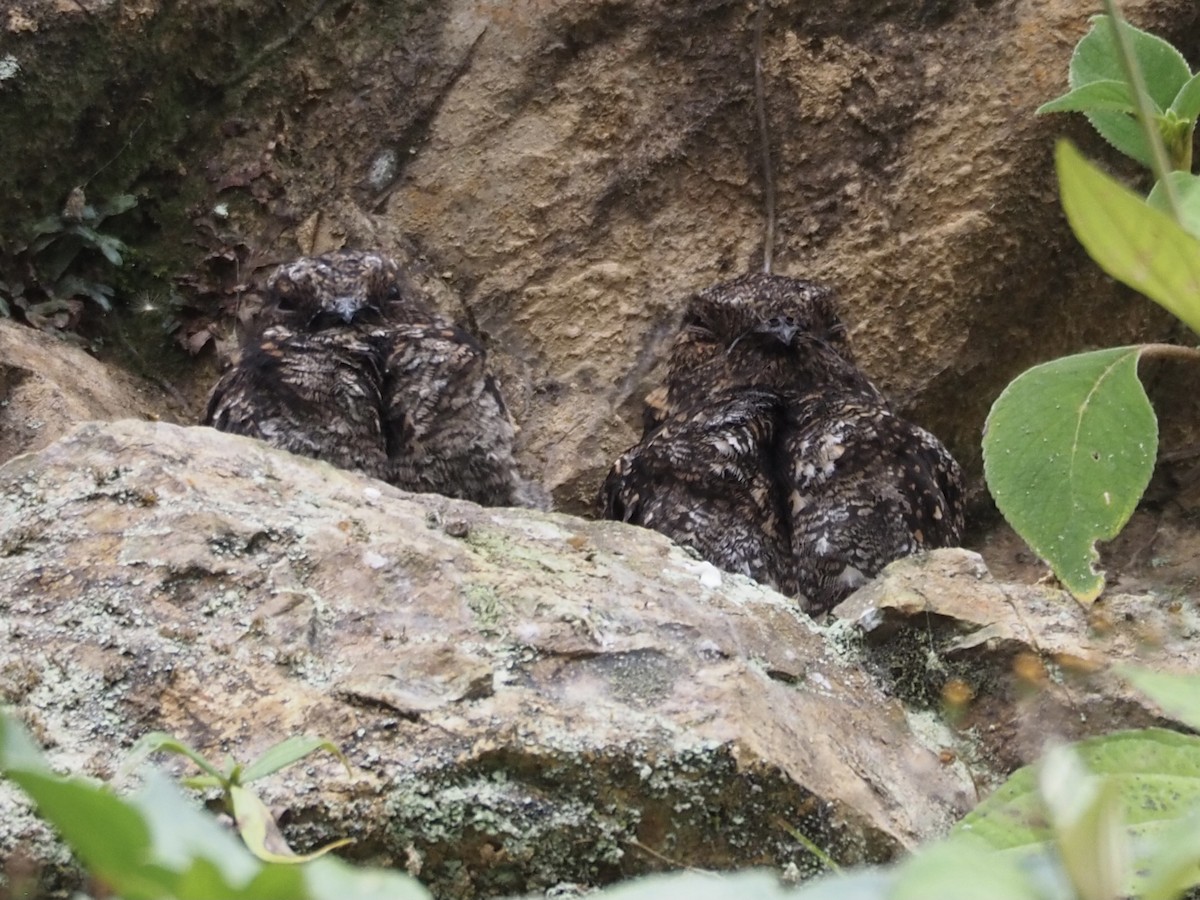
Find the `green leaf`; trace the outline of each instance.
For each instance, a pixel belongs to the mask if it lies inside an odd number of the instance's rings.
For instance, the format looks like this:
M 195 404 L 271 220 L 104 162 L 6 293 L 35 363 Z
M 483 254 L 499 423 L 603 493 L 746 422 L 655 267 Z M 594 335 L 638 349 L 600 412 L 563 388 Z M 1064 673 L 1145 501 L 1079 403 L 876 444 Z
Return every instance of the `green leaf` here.
M 1145 860 L 1145 879 L 1141 886 L 1140 900 L 1173 900 L 1183 896 L 1188 889 L 1200 883 L 1200 816 L 1194 815 L 1175 823 L 1151 841 L 1144 841 L 1148 846 L 1142 855 Z
M 1090 776 L 1073 749 L 1060 746 L 1050 750 L 1039 764 L 1039 787 L 1054 829 L 1057 846 L 1065 869 L 1078 895 L 1084 900 L 1111 900 L 1122 895 L 1130 877 L 1128 836 L 1123 828 L 1117 782 L 1113 779 Z
M 1130 38 L 1135 58 L 1142 72 L 1150 99 L 1159 113 L 1169 108 L 1192 74 L 1185 59 L 1169 42 L 1125 23 L 1121 24 Z M 1126 82 L 1108 16 L 1093 16 L 1091 29 L 1076 46 L 1069 66 L 1069 84 L 1073 90 L 1095 82 L 1111 80 Z M 1146 166 L 1151 167 L 1151 152 L 1136 117 L 1122 112 L 1096 111 L 1088 114 L 1088 119 L 1101 135 L 1117 149 Z
M 75 224 L 69 227 L 68 231 L 79 236 L 85 244 L 101 252 L 112 265 L 120 267 L 123 262 L 121 253 L 127 252 L 128 248 L 122 241 L 110 235 L 105 235 L 86 225 L 80 224 Z
M 1170 106 L 1170 110 L 1176 114 L 1180 119 L 1195 121 L 1200 114 L 1200 73 L 1188 80 L 1181 88 Z
M 301 868 L 291 867 L 293 871 L 302 872 L 312 897 L 324 900 L 430 900 L 432 895 L 415 879 L 395 871 L 384 869 L 357 869 L 337 859 L 327 857 L 315 861 Z
M 111 297 L 114 290 L 109 286 L 86 280 L 75 276 L 66 275 L 54 286 L 53 293 L 59 297 L 69 297 L 88 296 L 106 312 L 111 311 Z
M 1200 238 L 1200 177 L 1184 171 L 1177 170 L 1168 173 L 1166 177 L 1173 187 L 1180 217 L 1180 225 L 1194 237 Z M 1146 199 L 1146 203 L 1166 215 L 1170 215 L 1170 208 L 1161 183 L 1156 183 Z
M 81 779 L 65 779 L 51 773 L 29 736 L 10 716 L 0 714 L 0 768 L 5 776 L 23 789 L 33 801 L 40 815 L 51 823 L 93 873 L 111 886 L 121 882 L 121 893 L 130 900 L 165 896 L 169 893 L 170 873 L 147 863 L 151 842 L 149 830 L 141 816 L 113 794 Z
M 145 735 L 136 742 L 117 771 L 115 779 L 120 780 L 126 777 L 137 768 L 154 752 L 165 752 L 187 757 L 223 787 L 226 781 L 225 775 L 216 768 L 196 750 L 173 735 L 163 732 L 152 732 Z
M 248 849 L 257 857 L 265 862 L 292 864 L 315 859 L 338 847 L 351 843 L 353 839 L 347 838 L 336 841 L 308 854 L 297 854 L 288 845 L 268 809 L 257 795 L 245 788 L 235 784 L 229 788 L 229 796 L 236 825 Z
M 307 736 L 294 736 L 276 744 L 247 766 L 240 776 L 239 783 L 246 784 L 286 767 L 319 749 L 325 749 L 338 758 L 345 766 L 348 774 L 353 774 L 348 760 L 336 745 L 326 738 Z
M 55 214 L 39 220 L 33 225 L 29 235 L 31 242 L 31 247 L 35 252 L 39 249 L 38 242 L 33 239 L 48 235 L 56 236 L 62 232 L 64 228 L 64 222 L 60 215 Z
M 1142 886 L 1154 876 L 1149 863 L 1167 837 L 1173 836 L 1181 821 L 1189 819 L 1200 805 L 1200 738 L 1162 729 L 1140 729 L 1090 739 L 1071 745 L 1091 773 L 1112 780 L 1118 797 L 1123 832 L 1132 850 L 1132 866 L 1124 895 L 1142 896 Z M 962 820 L 951 833 L 951 842 L 969 837 L 1021 860 L 1042 856 L 1055 848 L 1054 834 L 1037 788 L 1037 766 L 1021 768 Z M 1104 852 L 1102 848 L 1093 848 L 1092 853 Z
M 1150 206 L 1146 202 L 1092 165 L 1068 141 L 1059 141 L 1056 156 L 1062 203 L 1072 229 L 1089 254 L 1107 273 L 1155 301 L 1178 317 L 1194 331 L 1200 334 L 1200 241 L 1187 232 L 1169 216 Z
M 187 872 L 197 860 L 209 860 L 224 887 L 231 888 L 248 883 L 257 875 L 261 867 L 257 861 L 227 828 L 220 827 L 213 818 L 183 796 L 167 777 L 152 768 L 146 775 L 144 787 L 128 799 L 129 805 L 140 813 L 149 830 L 152 841 L 150 856 L 158 866 L 180 873 Z M 212 877 L 201 872 L 193 877 Z
M 1040 557 L 1048 562 L 1064 585 L 1079 600 L 1092 602 L 1104 587 L 1103 575 L 1094 569 L 1096 541 L 1114 538 L 1130 517 L 1148 483 L 1156 455 L 1158 423 L 1137 375 L 1140 347 L 1123 347 L 1071 356 L 1034 367 L 1010 383 L 992 407 L 985 428 L 983 444 L 985 480 L 1001 512 L 1018 533 Z
M 1156 703 L 1166 716 L 1195 730 L 1200 730 L 1200 675 L 1170 673 L 1123 665 L 1115 668 L 1116 673 Z
M 1132 114 L 1135 110 L 1131 91 L 1126 81 L 1102 80 L 1086 84 L 1040 106 L 1036 111 L 1038 115 L 1057 112 L 1089 112 L 1095 110 L 1111 110 Z
M 686 897 L 690 900 L 728 900 L 731 896 L 742 900 L 782 900 L 793 897 L 809 899 L 802 891 L 794 894 L 782 885 L 775 874 L 763 871 L 755 871 L 723 876 L 702 872 L 687 872 L 638 878 L 603 890 L 604 900 L 661 900 L 672 897 Z
M 74 261 L 83 248 L 83 240 L 75 233 L 63 233 L 37 255 L 35 263 L 43 284 L 52 284 L 58 282 Z
M 139 200 L 132 194 L 120 194 L 113 197 L 99 206 L 96 212 L 96 218 L 98 222 L 127 211 L 137 206 Z
M 52 774 L 39 749 L 25 729 L 20 724 L 16 718 L 0 710 L 0 771 L 19 770 L 48 775 Z
M 1041 893 L 1011 857 L 987 851 L 967 841 L 945 841 L 921 851 L 900 867 L 896 885 L 886 896 L 890 900 L 1027 900 L 1039 900 Z

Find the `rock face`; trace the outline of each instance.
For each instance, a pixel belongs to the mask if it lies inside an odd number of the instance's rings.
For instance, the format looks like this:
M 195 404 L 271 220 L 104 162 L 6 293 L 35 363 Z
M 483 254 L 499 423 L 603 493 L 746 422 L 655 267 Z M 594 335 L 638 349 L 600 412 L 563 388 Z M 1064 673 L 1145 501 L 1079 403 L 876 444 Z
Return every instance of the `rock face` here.
M 0 319 L 0 463 L 21 452 L 40 449 L 60 437 L 75 424 L 88 420 L 140 416 L 157 417 L 165 412 L 165 403 L 152 386 L 104 365 L 80 349 L 47 335 Z
M 63 767 L 109 776 L 132 741 L 149 730 L 167 730 L 212 753 L 247 761 L 281 738 L 301 733 L 326 735 L 345 750 L 355 768 L 354 778 L 318 761 L 273 780 L 265 792 L 297 846 L 351 834 L 355 857 L 416 867 L 441 896 L 480 896 L 540 889 L 562 880 L 596 883 L 670 864 L 724 867 L 795 862 L 806 873 L 821 867 L 793 834 L 802 833 L 842 863 L 884 860 L 943 829 L 964 809 L 969 788 L 908 730 L 902 706 L 884 696 L 858 667 L 836 656 L 815 627 L 782 596 L 691 558 L 657 534 L 623 525 L 404 494 L 388 485 L 208 429 L 127 421 L 84 425 L 56 444 L 0 467 L 1 692 Z M 0 856 L 37 832 L 8 808 Z
M 0 181 L 13 229 L 55 210 L 88 171 L 91 198 L 133 191 L 146 218 L 162 223 L 137 249 L 196 290 L 198 304 L 241 306 L 237 291 L 281 259 L 344 245 L 379 247 L 446 281 L 452 314 L 479 326 L 496 358 L 520 424 L 524 468 L 541 472 L 563 511 L 586 510 L 609 463 L 636 438 L 642 395 L 657 379 L 663 342 L 687 293 L 762 264 L 765 203 L 754 85 L 756 3 L 710 0 L 685 4 L 655 0 L 314 4 L 308 17 L 282 7 L 199 1 L 17 0 L 7 18 L 0 130 L 20 140 Z M 1034 117 L 1035 107 L 1064 90 L 1070 51 L 1098 8 L 1094 0 L 927 0 L 921 3 L 767 1 L 761 51 L 778 215 L 776 271 L 828 281 L 838 289 L 862 366 L 908 416 L 940 436 L 970 471 L 978 475 L 978 437 L 989 403 L 1021 368 L 1073 350 L 1164 336 L 1170 317 L 1106 279 L 1073 242 L 1058 207 L 1052 162 L 1053 138 L 1066 132 L 1106 165 L 1120 163 L 1078 116 Z M 1128 0 L 1124 12 L 1197 59 L 1200 7 L 1191 0 Z M 1195 422 L 1199 391 L 1184 386 L 1179 414 L 1163 421 Z M 47 156 L 74 162 L 51 172 Z
M 946 744 L 970 762 L 974 782 L 985 789 L 1041 754 L 1048 739 L 1069 741 L 1129 728 L 1172 724 L 1153 703 L 1132 689 L 1112 668 L 1123 663 L 1165 672 L 1197 673 L 1194 638 L 1200 623 L 1193 605 L 1160 589 L 1139 594 L 1109 592 L 1091 608 L 1084 608 L 1064 591 L 1046 586 L 1003 583 L 991 577 L 978 554 L 958 548 L 900 560 L 834 610 L 837 617 L 864 636 L 864 665 L 890 695 L 902 699 L 908 709 L 932 711 L 955 724 Z

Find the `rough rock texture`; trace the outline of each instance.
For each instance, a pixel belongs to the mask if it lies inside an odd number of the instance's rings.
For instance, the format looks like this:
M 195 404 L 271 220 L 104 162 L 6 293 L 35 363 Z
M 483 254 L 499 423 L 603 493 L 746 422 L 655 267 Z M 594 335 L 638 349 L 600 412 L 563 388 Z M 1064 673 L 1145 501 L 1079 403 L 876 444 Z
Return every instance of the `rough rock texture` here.
M 166 414 L 167 405 L 154 386 L 102 364 L 82 350 L 53 337 L 0 320 L 0 463 L 20 453 L 39 449 L 59 438 L 74 425 L 87 420 L 138 417 L 157 418 Z
M 1047 739 L 1072 740 L 1131 727 L 1170 725 L 1157 706 L 1130 688 L 1111 668 L 1123 662 L 1162 671 L 1200 673 L 1194 642 L 1200 622 L 1193 600 L 1155 591 L 1138 594 L 1110 593 L 1087 609 L 1063 591 L 1049 586 L 1002 583 L 992 578 L 978 554 L 956 548 L 898 561 L 833 611 L 836 616 L 865 636 L 864 663 L 888 691 L 913 709 L 943 712 L 953 724 L 958 750 L 967 760 L 978 786 L 994 787 L 998 778 L 1039 757 Z
M 595 883 L 671 864 L 727 867 L 795 862 L 807 873 L 821 867 L 791 833 L 796 828 L 842 863 L 883 860 L 944 829 L 962 810 L 971 785 L 912 736 L 900 703 L 887 699 L 861 670 L 833 653 L 816 628 L 782 596 L 691 558 L 657 534 L 626 526 L 405 494 L 385 484 L 208 429 L 126 421 L 82 426 L 58 443 L 0 466 L 0 701 L 14 706 L 61 767 L 109 776 L 132 741 L 149 730 L 168 730 L 219 757 L 224 751 L 247 761 L 286 735 L 324 734 L 343 748 L 356 768 L 353 779 L 318 761 L 273 781 L 266 791 L 296 844 L 308 847 L 345 833 L 358 839 L 350 853 L 374 861 L 416 865 L 441 896 L 477 896 L 540 889 L 561 880 Z M 0 856 L 37 832 L 8 799 Z
M 542 471 L 562 510 L 584 510 L 609 462 L 634 439 L 641 400 L 686 293 L 761 264 L 764 200 L 753 86 L 755 3 L 738 0 L 570 0 L 317 3 L 300 9 L 222 1 L 17 0 L 4 20 L 10 63 L 0 84 L 0 130 L 22 139 L 0 181 L 4 221 L 30 221 L 59 208 L 68 190 L 94 172 L 89 197 L 136 191 L 144 228 L 129 235 L 147 262 L 186 279 L 202 303 L 226 302 L 278 259 L 345 244 L 380 246 L 444 276 L 459 299 L 456 312 L 484 331 L 499 361 L 522 433 L 526 468 Z M 1120 164 L 1078 116 L 1033 117 L 1035 107 L 1064 89 L 1070 50 L 1098 8 L 1094 0 L 928 0 L 922 3 L 767 1 L 762 53 L 779 211 L 776 271 L 826 279 L 840 290 L 863 368 L 918 422 L 938 434 L 976 475 L 979 431 L 989 404 L 1013 375 L 1028 365 L 1076 349 L 1167 335 L 1170 317 L 1106 279 L 1072 241 L 1058 207 L 1051 160 L 1053 138 L 1065 132 L 1106 163 Z M 1198 57 L 1200 9 L 1192 0 L 1128 0 L 1126 14 Z M 1184 385 L 1164 423 L 1191 429 L 1200 392 Z M 50 154 L 74 163 L 52 171 L 42 161 Z

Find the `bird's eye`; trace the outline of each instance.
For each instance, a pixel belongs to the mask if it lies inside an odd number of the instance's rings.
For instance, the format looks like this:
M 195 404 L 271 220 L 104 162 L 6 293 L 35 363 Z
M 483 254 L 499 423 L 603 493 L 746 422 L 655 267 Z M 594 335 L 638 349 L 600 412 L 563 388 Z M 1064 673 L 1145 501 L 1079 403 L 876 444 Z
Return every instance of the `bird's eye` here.
M 298 310 L 298 307 L 294 297 L 288 296 L 283 296 L 276 299 L 275 307 L 278 311 L 285 312 L 294 312 Z
M 387 288 L 384 295 L 384 300 L 391 302 L 398 301 L 402 295 L 399 286 L 395 283 L 391 283 Z

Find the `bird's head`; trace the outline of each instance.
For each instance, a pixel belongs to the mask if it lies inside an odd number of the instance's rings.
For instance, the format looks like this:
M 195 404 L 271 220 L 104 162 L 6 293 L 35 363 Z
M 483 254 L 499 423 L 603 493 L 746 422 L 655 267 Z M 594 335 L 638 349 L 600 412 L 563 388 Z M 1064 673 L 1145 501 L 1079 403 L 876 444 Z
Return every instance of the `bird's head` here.
M 268 312 L 273 320 L 286 323 L 298 329 L 311 332 L 362 324 L 377 324 L 385 319 L 391 306 L 401 301 L 403 294 L 400 269 L 394 261 L 379 254 L 359 251 L 342 250 L 320 256 L 305 257 L 277 268 L 267 281 Z
M 669 387 L 676 400 L 699 384 L 718 389 L 746 385 L 784 389 L 813 384 L 841 372 L 856 372 L 844 325 L 835 312 L 833 290 L 816 283 L 784 276 L 752 274 L 702 290 L 688 300 L 682 326 L 671 351 Z

